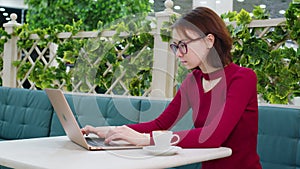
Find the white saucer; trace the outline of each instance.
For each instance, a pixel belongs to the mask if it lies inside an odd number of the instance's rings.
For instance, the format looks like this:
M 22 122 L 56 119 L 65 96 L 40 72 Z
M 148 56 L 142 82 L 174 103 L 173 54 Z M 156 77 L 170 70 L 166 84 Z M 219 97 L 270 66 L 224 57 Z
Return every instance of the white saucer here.
M 161 155 L 161 156 L 165 155 L 163 156 L 169 155 L 173 155 L 177 153 L 179 153 L 177 152 L 183 148 L 176 146 L 172 146 L 166 149 L 162 149 L 158 148 L 155 146 L 145 146 L 147 147 L 143 147 L 143 150 L 153 155 L 158 155 L 156 156 Z

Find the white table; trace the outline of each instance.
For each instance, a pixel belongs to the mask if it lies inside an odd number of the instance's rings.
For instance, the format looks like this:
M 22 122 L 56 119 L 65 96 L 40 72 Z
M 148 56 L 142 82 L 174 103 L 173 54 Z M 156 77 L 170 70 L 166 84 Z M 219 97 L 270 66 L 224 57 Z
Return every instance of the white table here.
M 9 141 L 0 141 L 0 165 L 16 168 L 28 168 L 32 169 L 41 168 L 51 168 L 55 169 L 62 168 L 66 169 L 70 168 L 74 169 L 79 168 L 89 168 L 87 169 L 96 168 L 114 169 L 119 168 L 125 169 L 158 168 L 165 168 L 200 162 L 230 156 L 232 152 L 230 148 L 220 147 L 222 148 L 200 149 L 183 149 L 175 155 L 167 156 L 153 156 L 141 149 L 100 151 L 88 151 L 85 149 L 72 142 L 65 136 L 61 136 L 59 137 L 53 137 L 29 139 Z

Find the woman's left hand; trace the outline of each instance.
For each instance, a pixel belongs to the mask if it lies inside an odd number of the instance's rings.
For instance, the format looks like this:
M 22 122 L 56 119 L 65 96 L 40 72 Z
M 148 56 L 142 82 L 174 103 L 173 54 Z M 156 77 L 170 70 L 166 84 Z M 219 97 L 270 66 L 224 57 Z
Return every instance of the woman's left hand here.
M 146 146 L 146 145 L 150 145 L 150 134 L 148 134 L 140 133 L 132 129 L 125 125 L 121 126 L 118 126 L 108 131 L 108 132 L 105 137 L 105 141 L 106 143 L 110 143 L 112 141 L 119 140 L 123 140 L 135 145 Z

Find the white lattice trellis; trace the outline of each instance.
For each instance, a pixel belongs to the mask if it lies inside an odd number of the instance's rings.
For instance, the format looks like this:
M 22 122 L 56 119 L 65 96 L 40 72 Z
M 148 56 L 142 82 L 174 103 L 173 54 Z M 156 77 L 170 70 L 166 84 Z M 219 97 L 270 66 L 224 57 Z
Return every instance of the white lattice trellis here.
M 54 44 L 50 43 L 41 48 L 38 44 L 43 39 L 39 39 L 38 35 L 31 35 L 30 39 L 35 41 L 29 49 L 19 49 L 19 52 L 15 51 L 16 47 L 17 37 L 15 37 L 9 41 L 7 49 L 3 56 L 10 62 L 6 62 L 6 67 L 5 72 L 1 70 L 0 74 L 5 81 L 4 86 L 17 87 L 24 87 L 24 85 L 31 89 L 37 89 L 36 85 L 31 79 L 33 74 L 38 73 L 37 68 L 42 65 L 44 70 L 58 65 L 55 58 L 57 58 L 57 46 L 71 39 L 88 39 L 99 38 L 100 32 L 90 31 L 92 32 L 80 32 L 75 35 L 68 32 L 60 33 L 57 35 L 60 41 L 58 44 Z M 151 33 L 154 37 L 154 48 L 152 74 L 152 82 L 151 87 L 143 92 L 144 96 L 149 94 L 151 92 L 151 96 L 173 97 L 174 91 L 171 86 L 176 86 L 174 77 L 178 77 L 176 67 L 175 60 L 170 55 L 167 42 L 162 42 L 160 38 L 160 29 L 163 22 L 168 20 L 173 13 L 170 7 L 167 7 L 166 11 L 158 12 L 156 16 L 157 24 L 157 28 L 154 28 Z M 106 89 L 105 94 L 129 95 L 128 83 L 125 78 L 133 71 L 121 66 L 118 76 L 114 76 L 114 77 L 109 85 L 105 84 Z M 261 37 L 268 33 L 278 26 L 285 22 L 284 17 L 279 19 L 259 20 L 254 20 L 249 25 L 249 29 L 259 27 L 257 34 L 258 37 Z M 91 93 L 97 93 L 97 86 L 91 78 L 86 77 L 72 78 L 71 91 L 80 93 L 82 86 L 87 86 L 88 89 L 84 92 Z M 11 66 L 11 61 L 16 61 L 16 55 L 18 59 L 22 59 L 20 64 L 26 63 L 27 69 L 28 71 L 17 81 L 17 85 L 15 85 L 15 70 Z M 106 77 L 114 70 L 114 64 L 107 61 L 105 67 L 101 76 Z M 107 41 L 111 41 L 116 32 L 112 31 L 101 32 L 101 39 Z M 123 48 L 114 48 L 117 57 L 122 58 L 127 49 L 130 44 L 123 44 Z M 65 80 L 61 79 L 54 82 L 55 87 L 65 90 L 68 83 L 67 79 Z M 18 24 L 13 20 L 5 25 L 6 31 L 12 33 L 13 27 Z M 89 61 L 87 65 L 91 67 L 97 66 L 101 61 L 100 56 L 98 59 Z M 135 52 L 135 58 L 140 58 L 141 52 L 149 50 L 147 46 L 145 46 L 140 51 Z M 123 38 L 129 35 L 126 33 L 122 33 L 118 35 Z M 22 71 L 20 66 L 17 71 Z M 281 45 L 279 43 L 275 49 Z M 226 23 L 235 25 L 235 23 Z M 71 71 L 75 69 L 70 68 Z M 181 81 L 177 79 L 180 84 Z
M 2 82 L 3 73 L 3 70 L 1 68 L 0 72 L 0 76 Z M 3 53 L 0 53 L 0 58 L 3 59 Z
M 36 84 L 30 80 L 32 73 L 34 73 L 36 64 L 41 63 L 44 67 L 46 69 L 52 66 L 57 66 L 56 59 L 56 51 L 59 44 L 55 44 L 49 43 L 42 49 L 38 46 L 40 39 L 37 35 L 31 35 L 29 39 L 34 40 L 33 45 L 28 49 L 20 49 L 21 62 L 20 65 L 27 63 L 30 67 L 23 77 L 17 80 L 17 87 L 24 87 L 32 89 L 37 89 Z M 130 95 L 129 90 L 124 81 L 124 78 L 127 70 L 126 68 L 121 71 L 120 76 L 114 78 L 111 86 L 109 86 L 105 94 L 109 94 L 114 95 L 114 89 L 117 87 L 123 91 L 121 95 Z M 72 80 L 72 92 L 81 92 L 79 88 L 83 85 L 89 86 L 87 93 L 97 93 L 96 88 L 98 86 L 87 78 L 83 77 L 83 79 Z M 98 32 L 81 32 L 72 37 L 70 33 L 62 33 L 58 34 L 59 39 L 61 44 L 68 40 L 68 38 L 82 39 L 87 38 L 97 38 Z M 107 41 L 112 41 L 111 37 L 114 35 L 115 31 L 107 31 L 102 33 L 101 40 L 105 39 Z M 114 48 L 117 54 L 117 58 L 121 58 L 128 48 L 130 44 L 128 44 L 122 49 Z M 95 67 L 99 64 L 101 59 L 99 56 L 95 61 L 89 60 L 86 66 Z M 113 72 L 113 66 L 111 62 L 106 62 L 107 67 L 102 76 L 106 76 L 108 72 Z M 141 53 L 149 49 L 146 44 L 139 52 L 138 50 L 136 55 L 132 61 L 133 61 L 140 57 Z M 59 89 L 65 90 L 66 81 L 62 81 L 55 84 Z M 150 93 L 150 87 L 144 94 L 144 96 Z M 123 33 L 119 36 L 125 37 L 128 35 L 125 33 Z M 22 67 L 20 66 L 16 68 L 19 72 Z

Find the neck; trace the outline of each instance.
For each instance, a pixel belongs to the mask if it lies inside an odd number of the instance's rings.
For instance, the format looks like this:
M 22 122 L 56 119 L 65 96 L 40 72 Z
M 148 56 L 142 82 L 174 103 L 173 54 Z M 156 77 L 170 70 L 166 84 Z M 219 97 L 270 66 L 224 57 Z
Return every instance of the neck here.
M 204 71 L 200 68 L 202 67 L 199 68 L 201 69 L 203 78 L 207 80 L 210 80 L 219 79 L 217 78 L 225 76 L 225 68 L 229 65 L 224 66 L 226 67 L 218 67 L 220 68 L 210 67 L 208 70 L 206 66 L 206 69 Z
M 199 67 L 203 73 L 204 73 L 208 74 L 216 71 L 223 68 L 221 67 L 214 67 L 210 66 L 207 64 L 205 65 L 199 65 Z

